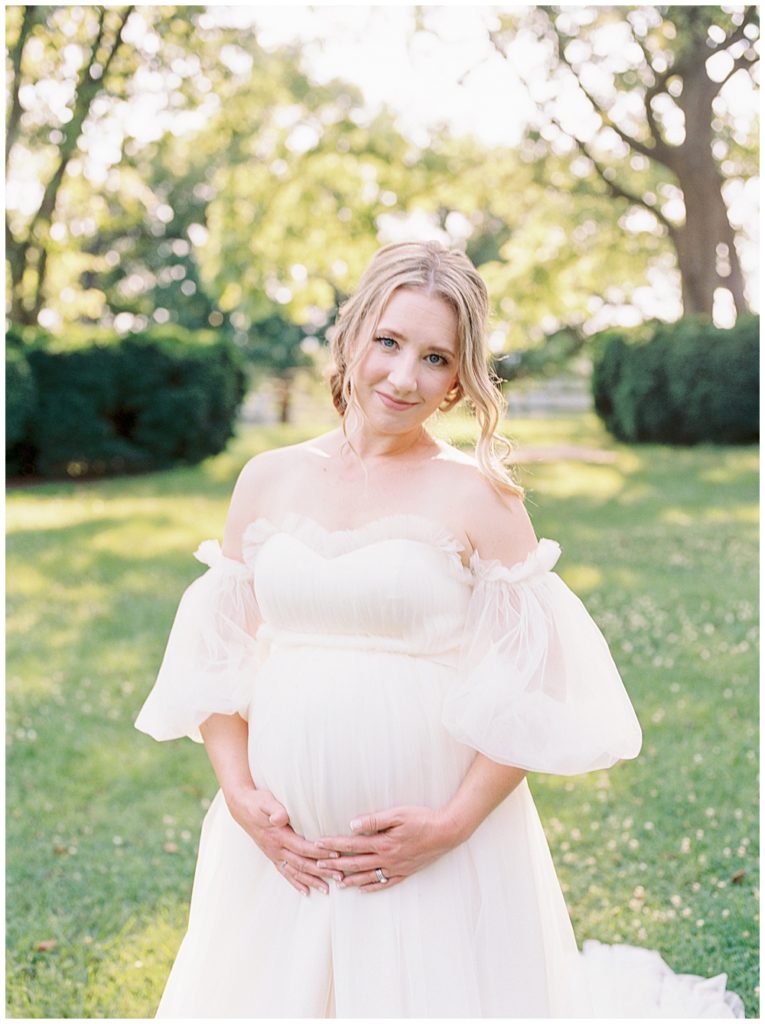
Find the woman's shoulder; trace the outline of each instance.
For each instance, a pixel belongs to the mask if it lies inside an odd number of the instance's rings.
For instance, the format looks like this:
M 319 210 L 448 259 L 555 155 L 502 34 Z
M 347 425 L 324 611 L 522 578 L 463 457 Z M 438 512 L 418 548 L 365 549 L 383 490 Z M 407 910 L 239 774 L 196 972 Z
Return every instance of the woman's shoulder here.
M 524 500 L 519 496 L 508 493 L 500 493 L 482 470 L 475 456 L 444 442 L 439 442 L 440 452 L 437 460 L 444 476 L 444 482 L 449 495 L 449 504 L 457 511 L 472 549 L 482 558 L 495 559 L 511 565 L 525 557 L 538 543 Z
M 241 559 L 243 533 L 258 516 L 269 514 L 275 502 L 275 496 L 279 495 L 288 481 L 301 477 L 301 471 L 311 454 L 312 448 L 321 438 L 313 439 L 262 451 L 254 455 L 242 466 L 233 489 L 224 531 L 223 552 L 229 557 Z
M 273 478 L 279 478 L 284 472 L 294 468 L 317 454 L 326 453 L 334 432 L 328 433 L 301 441 L 265 450 L 254 455 L 245 463 L 240 472 L 237 484 L 259 488 Z

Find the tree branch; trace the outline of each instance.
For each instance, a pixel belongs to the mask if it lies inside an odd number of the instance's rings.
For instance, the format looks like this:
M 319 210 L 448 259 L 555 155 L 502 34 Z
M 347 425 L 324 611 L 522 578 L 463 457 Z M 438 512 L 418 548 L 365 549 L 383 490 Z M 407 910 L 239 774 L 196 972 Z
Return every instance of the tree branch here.
M 38 15 L 35 6 L 25 6 L 22 22 L 18 37 L 11 53 L 11 60 L 13 71 L 13 83 L 11 97 L 10 111 L 8 117 L 6 137 L 5 169 L 7 174 L 11 150 L 17 138 L 22 110 L 19 96 L 21 80 L 21 69 L 23 54 L 27 39 L 33 28 Z
M 671 237 L 675 237 L 677 227 L 664 215 L 662 211 L 652 206 L 643 198 L 611 180 L 606 173 L 606 169 L 592 154 L 585 143 L 576 136 L 565 129 L 555 115 L 550 113 L 543 109 L 539 101 L 535 101 L 538 110 L 556 126 L 563 134 L 572 139 L 580 151 L 593 165 L 597 173 L 607 187 L 611 195 L 618 198 L 622 198 L 634 205 L 640 205 L 653 214 L 666 228 Z M 508 57 L 496 33 L 490 32 L 490 38 L 493 46 L 504 58 Z M 531 97 L 531 89 L 523 76 L 519 73 L 520 80 Z
M 30 311 L 32 320 L 36 321 L 39 314 L 43 306 L 48 262 L 48 250 L 44 247 L 40 247 L 39 251 L 37 271 L 37 278 L 35 288 L 35 295 L 32 307 Z
M 668 144 L 664 138 L 660 127 L 653 110 L 652 103 L 655 97 L 666 92 L 666 83 L 671 74 L 671 70 L 657 77 L 653 85 L 647 89 L 643 99 L 644 112 L 651 136 L 654 142 L 652 157 L 674 171 L 675 155 L 675 147 Z
M 91 75 L 104 34 L 106 14 L 109 9 L 105 7 L 101 8 L 98 33 L 91 49 L 90 57 L 79 78 L 75 95 L 75 107 L 74 116 L 67 126 L 64 142 L 61 146 L 58 165 L 45 190 L 40 206 L 29 227 L 29 235 L 39 223 L 49 223 L 54 210 L 57 196 L 67 166 L 74 152 L 83 124 L 89 113 L 93 101 L 103 86 L 108 69 L 117 51 L 122 43 L 122 32 L 126 22 L 133 10 L 132 4 L 123 11 L 107 60 L 103 65 L 101 74 L 96 78 Z
M 568 59 L 565 54 L 565 45 L 569 41 L 557 27 L 549 13 L 545 11 L 548 22 L 557 40 L 558 56 L 561 61 L 570 71 L 578 86 L 602 121 L 605 125 L 613 130 L 630 148 L 650 159 L 657 159 L 663 162 L 654 147 L 649 146 L 632 136 L 616 124 L 602 105 L 584 85 L 572 63 Z
M 632 205 L 637 205 L 641 206 L 655 216 L 666 228 L 671 237 L 674 238 L 678 226 L 672 223 L 661 210 L 652 205 L 638 194 L 632 192 L 608 176 L 606 168 L 594 157 L 585 144 L 575 136 L 570 135 L 582 153 L 593 165 L 598 175 L 605 184 L 612 197 L 625 199 Z
M 712 55 L 728 48 L 735 43 L 745 38 L 745 30 L 748 25 L 754 23 L 757 12 L 756 6 L 748 6 L 745 11 L 744 18 L 740 25 L 736 27 L 732 33 L 719 43 L 709 49 L 706 55 L 707 58 Z
M 734 74 L 739 70 L 751 68 L 760 58 L 756 55 L 749 59 L 744 53 L 740 57 L 734 60 L 732 68 L 730 70 L 719 83 L 716 83 L 716 94 Z
M 30 252 L 37 248 L 38 254 L 38 268 L 42 268 L 44 274 L 46 264 L 44 230 L 51 223 L 59 191 L 69 162 L 75 150 L 83 124 L 89 113 L 93 101 L 103 86 L 108 69 L 122 43 L 122 33 L 134 6 L 125 7 L 121 14 L 110 50 L 98 76 L 93 76 L 91 72 L 95 64 L 99 63 L 96 58 L 104 37 L 107 13 L 111 9 L 104 6 L 100 10 L 98 30 L 87 64 L 79 76 L 75 94 L 73 118 L 66 126 L 63 141 L 59 149 L 59 160 L 53 175 L 46 185 L 40 205 L 28 225 L 26 236 L 22 242 L 14 241 L 12 257 L 12 305 L 16 316 L 30 315 L 42 302 L 41 281 L 38 274 L 38 288 L 31 310 L 25 306 L 21 290 Z
M 629 25 L 632 39 L 640 48 L 647 67 L 651 74 L 653 80 L 647 87 L 643 102 L 647 122 L 651 136 L 653 140 L 656 154 L 656 159 L 672 169 L 673 149 L 665 140 L 651 105 L 654 98 L 658 95 L 665 92 L 668 80 L 672 75 L 677 73 L 675 67 L 667 67 L 663 72 L 657 72 L 653 66 L 650 52 L 641 37 L 636 32 L 634 26 L 628 17 L 624 20 Z

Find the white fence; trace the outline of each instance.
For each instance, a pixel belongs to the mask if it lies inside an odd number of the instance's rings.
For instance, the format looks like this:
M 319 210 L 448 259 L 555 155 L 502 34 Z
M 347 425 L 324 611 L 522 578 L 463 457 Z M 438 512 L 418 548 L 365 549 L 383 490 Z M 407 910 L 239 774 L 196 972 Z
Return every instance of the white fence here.
M 505 394 L 507 401 L 507 415 L 511 417 L 518 416 L 546 416 L 552 413 L 568 414 L 592 410 L 593 405 L 589 379 L 577 377 L 561 377 L 542 380 L 511 382 L 505 386 Z

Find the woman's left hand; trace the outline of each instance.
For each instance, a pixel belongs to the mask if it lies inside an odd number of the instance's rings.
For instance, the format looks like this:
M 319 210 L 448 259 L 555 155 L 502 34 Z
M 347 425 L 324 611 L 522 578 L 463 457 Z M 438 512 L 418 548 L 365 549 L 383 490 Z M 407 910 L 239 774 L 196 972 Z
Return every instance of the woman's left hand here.
M 392 887 L 423 868 L 457 845 L 454 826 L 444 811 L 422 806 L 402 806 L 361 816 L 351 822 L 353 835 L 319 837 L 317 845 L 327 848 L 328 860 L 316 862 L 319 869 L 325 865 L 332 871 L 342 870 L 344 878 L 339 887 L 358 887 L 363 893 Z M 376 869 L 381 869 L 387 881 L 381 882 L 376 874 Z M 329 851 L 335 851 L 343 856 L 336 859 L 329 859 Z

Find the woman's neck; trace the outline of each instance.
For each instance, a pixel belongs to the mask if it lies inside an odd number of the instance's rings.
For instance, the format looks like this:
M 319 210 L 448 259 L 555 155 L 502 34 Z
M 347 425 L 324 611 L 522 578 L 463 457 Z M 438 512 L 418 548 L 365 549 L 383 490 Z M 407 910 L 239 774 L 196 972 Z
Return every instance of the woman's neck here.
M 340 431 L 341 444 L 348 439 L 355 451 L 363 460 L 370 460 L 421 455 L 427 450 L 434 447 L 433 439 L 421 425 L 404 434 L 382 434 L 368 429 L 361 425 L 354 431 L 349 431 L 347 437 Z

